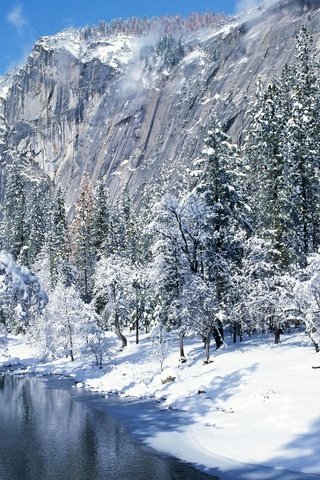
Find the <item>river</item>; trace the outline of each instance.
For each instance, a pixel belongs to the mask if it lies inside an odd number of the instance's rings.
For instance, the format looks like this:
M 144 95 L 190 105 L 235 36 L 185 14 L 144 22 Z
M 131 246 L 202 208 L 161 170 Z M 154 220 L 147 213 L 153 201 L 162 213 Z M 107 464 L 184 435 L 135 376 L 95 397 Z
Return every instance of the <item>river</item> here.
M 178 460 L 161 455 L 146 447 L 129 433 L 121 419 L 112 413 L 112 406 L 106 407 L 108 402 L 97 395 L 73 387 L 73 380 L 46 377 L 0 375 L 0 480 L 207 480 L 218 479 L 195 469 L 191 466 Z
M 163 411 L 158 408 L 155 401 L 147 400 L 122 399 L 117 397 L 106 399 L 102 395 L 80 388 L 74 388 L 74 380 L 52 376 L 14 375 L 2 374 L 0 368 L 0 480 L 258 480 L 313 480 L 320 475 L 306 474 L 258 465 L 240 463 L 227 458 L 210 456 L 207 462 L 199 463 L 205 452 L 198 451 L 193 460 L 203 471 L 198 470 L 189 464 L 159 453 L 143 443 L 155 444 L 151 439 L 157 439 L 159 435 L 166 439 L 167 445 L 162 444 L 159 450 L 171 452 L 175 451 L 178 457 L 190 457 L 185 451 L 189 445 L 189 439 L 184 437 L 185 427 L 190 420 L 183 412 L 173 410 Z M 212 475 L 203 473 L 209 470 Z M 212 466 L 205 468 L 205 464 Z

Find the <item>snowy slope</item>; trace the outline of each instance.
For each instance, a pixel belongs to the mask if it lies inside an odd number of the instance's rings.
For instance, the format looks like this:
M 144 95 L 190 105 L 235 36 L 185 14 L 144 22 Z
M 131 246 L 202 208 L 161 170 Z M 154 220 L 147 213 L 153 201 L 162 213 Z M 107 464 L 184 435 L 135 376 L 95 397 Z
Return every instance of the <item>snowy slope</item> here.
M 190 338 L 187 345 L 188 359 L 186 365 L 178 365 L 178 347 L 173 341 L 162 374 L 146 335 L 137 347 L 133 342 L 123 352 L 118 352 L 115 359 L 104 367 L 103 371 L 88 368 L 79 360 L 74 364 L 63 360 L 41 365 L 33 349 L 27 347 L 21 339 L 8 338 L 8 353 L 1 358 L 3 362 L 11 356 L 29 366 L 28 371 L 38 371 L 44 373 L 72 374 L 76 379 L 94 390 L 108 394 L 117 392 L 122 396 L 153 397 L 159 400 L 162 410 L 176 409 L 183 412 L 183 421 L 179 428 L 169 432 L 165 429 L 144 433 L 144 440 L 150 445 L 159 450 L 197 464 L 203 468 L 229 470 L 236 467 L 229 459 L 248 464 L 257 464 L 300 472 L 320 474 L 320 409 L 319 405 L 320 385 L 320 369 L 311 368 L 320 365 L 320 357 L 316 354 L 303 333 L 284 336 L 281 345 L 273 345 L 272 340 L 254 338 L 239 345 L 226 347 L 214 355 L 212 364 L 204 364 L 202 345 Z M 232 478 L 254 479 L 279 478 L 301 478 L 281 476 L 271 477 L 268 469 L 261 477 L 254 473 Z M 235 469 L 244 475 L 243 470 L 239 466 Z
M 136 38 L 132 36 L 122 35 L 111 35 L 106 39 L 88 41 L 81 36 L 79 30 L 67 30 L 52 36 L 47 36 L 41 37 L 37 43 L 37 48 L 50 52 L 64 50 L 72 55 L 79 61 L 85 63 L 89 63 L 93 60 L 99 60 L 104 63 L 111 65 L 116 68 L 122 64 L 128 64 L 135 49 Z

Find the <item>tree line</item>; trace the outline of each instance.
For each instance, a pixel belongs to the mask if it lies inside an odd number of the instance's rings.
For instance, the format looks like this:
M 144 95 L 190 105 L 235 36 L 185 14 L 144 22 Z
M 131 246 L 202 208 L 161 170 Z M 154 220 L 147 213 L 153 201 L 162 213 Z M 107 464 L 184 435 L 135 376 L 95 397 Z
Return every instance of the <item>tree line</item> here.
M 206 363 L 210 361 L 210 345 L 220 348 L 224 344 L 226 332 L 231 334 L 234 342 L 254 333 L 272 333 L 277 344 L 282 333 L 292 328 L 305 328 L 316 350 L 320 349 L 320 256 L 318 252 L 320 240 L 320 113 L 319 68 L 311 35 L 303 26 L 297 38 L 294 63 L 277 72 L 265 89 L 258 79 L 256 96 L 249 105 L 248 122 L 242 146 L 236 145 L 228 135 L 225 127 L 214 113 L 205 129 L 203 151 L 189 172 L 173 186 L 165 182 L 145 190 L 139 210 L 131 201 L 129 192 L 126 188 L 115 202 L 111 202 L 104 177 L 93 186 L 87 173 L 82 178 L 79 197 L 69 222 L 62 190 L 53 188 L 48 182 L 31 180 L 16 158 L 8 169 L 1 233 L 0 282 L 0 321 L 12 332 L 30 332 L 42 346 L 47 356 L 69 355 L 71 359 L 80 351 L 93 356 L 100 367 L 109 346 L 105 331 L 113 330 L 120 339 L 122 348 L 127 345 L 126 328 L 133 330 L 138 344 L 141 331 L 155 331 L 158 343 L 162 345 L 168 331 L 179 338 L 181 362 L 185 362 L 184 339 L 190 335 L 198 335 L 204 342 Z

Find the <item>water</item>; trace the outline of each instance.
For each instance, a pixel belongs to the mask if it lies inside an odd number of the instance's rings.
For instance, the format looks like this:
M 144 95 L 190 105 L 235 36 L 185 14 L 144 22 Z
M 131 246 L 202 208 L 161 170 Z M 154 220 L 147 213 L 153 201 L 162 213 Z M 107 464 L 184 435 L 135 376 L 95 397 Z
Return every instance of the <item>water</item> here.
M 0 480 L 209 480 L 216 478 L 196 470 L 192 467 L 175 459 L 160 456 L 153 451 L 145 448 L 128 433 L 120 419 L 112 415 L 106 407 L 107 401 L 96 395 L 72 388 L 72 381 L 24 376 L 0 375 Z

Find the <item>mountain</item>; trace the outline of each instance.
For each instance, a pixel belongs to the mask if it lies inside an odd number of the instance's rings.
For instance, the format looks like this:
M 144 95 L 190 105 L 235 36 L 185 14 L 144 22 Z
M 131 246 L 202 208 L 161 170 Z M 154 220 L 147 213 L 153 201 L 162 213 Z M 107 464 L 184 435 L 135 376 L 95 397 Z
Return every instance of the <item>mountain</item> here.
M 137 33 L 140 23 L 135 18 L 136 26 L 131 28 L 112 27 L 104 24 L 79 30 L 68 30 L 49 37 L 40 37 L 24 64 L 18 71 L 3 78 L 0 85 L 0 199 L 3 192 L 3 183 L 6 167 L 14 155 L 31 165 L 38 175 L 47 175 L 55 184 L 63 186 L 69 206 L 74 203 L 83 172 L 88 172 L 94 181 L 102 174 L 106 174 L 112 198 L 116 197 L 127 184 L 132 198 L 139 198 L 145 184 L 157 182 L 163 164 L 174 172 L 186 168 L 198 155 L 203 145 L 204 130 L 213 109 L 226 121 L 230 133 L 236 139 L 241 139 L 248 102 L 254 95 L 258 74 L 265 82 L 286 63 L 292 62 L 295 36 L 303 23 L 314 35 L 315 43 L 319 44 L 320 22 L 320 0 L 286 0 L 276 2 L 267 8 L 258 8 L 237 18 L 211 17 L 210 26 L 200 24 L 189 28 L 179 27 L 179 21 L 167 24 L 159 19 Z

